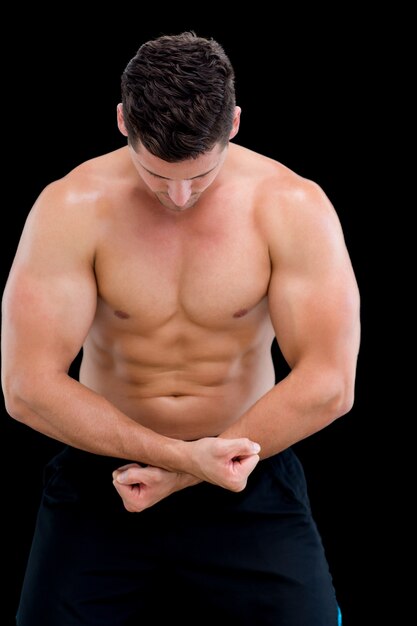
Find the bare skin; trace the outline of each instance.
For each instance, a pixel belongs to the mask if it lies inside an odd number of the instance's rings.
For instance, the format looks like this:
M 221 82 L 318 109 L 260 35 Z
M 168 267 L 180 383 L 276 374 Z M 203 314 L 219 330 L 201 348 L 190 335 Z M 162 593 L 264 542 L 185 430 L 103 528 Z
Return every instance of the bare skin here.
M 167 164 L 141 147 L 125 147 L 87 162 L 43 190 L 28 217 L 3 297 L 2 361 L 3 389 L 9 414 L 44 434 L 84 450 L 148 465 L 128 464 L 114 473 L 114 484 L 128 510 L 141 511 L 175 491 L 204 480 L 235 491 L 243 489 L 258 460 L 269 456 L 320 430 L 352 408 L 360 331 L 358 290 L 337 214 L 322 189 L 277 162 L 232 143 L 225 148 L 220 146 L 194 160 Z M 275 335 L 292 372 L 276 386 L 270 346 Z M 68 369 L 82 346 L 83 356 L 79 382 L 68 376 Z M 231 138 L 237 133 L 240 112 L 238 108 Z M 119 127 L 125 135 L 122 112 L 119 108 Z

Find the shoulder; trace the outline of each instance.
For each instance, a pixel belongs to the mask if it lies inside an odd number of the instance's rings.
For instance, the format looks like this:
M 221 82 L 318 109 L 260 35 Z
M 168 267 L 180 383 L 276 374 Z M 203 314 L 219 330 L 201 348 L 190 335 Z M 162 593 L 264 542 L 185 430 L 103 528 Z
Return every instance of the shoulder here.
M 317 182 L 302 176 L 283 164 L 273 159 L 239 146 L 234 155 L 242 174 L 241 179 L 251 196 L 255 223 L 269 249 L 272 261 L 279 262 L 301 263 L 305 259 L 319 258 L 323 254 L 330 258 L 346 254 L 344 237 L 340 221 L 335 208 L 326 193 Z
M 100 231 L 100 224 L 114 202 L 110 193 L 112 176 L 118 175 L 110 173 L 116 168 L 117 160 L 112 153 L 82 163 L 63 177 L 48 184 L 38 196 L 28 214 L 21 237 L 19 248 L 39 250 L 41 248 L 51 251 L 54 247 L 62 250 L 77 250 L 92 257 L 99 241 Z
M 77 166 L 60 179 L 53 181 L 44 188 L 36 200 L 31 213 L 44 217 L 75 218 L 85 220 L 94 216 L 110 202 L 112 197 L 112 191 L 117 185 L 118 178 L 122 177 L 121 171 L 122 149 L 86 161 Z
M 254 178 L 253 191 L 253 207 L 256 223 L 268 244 L 279 245 L 281 252 L 293 252 L 301 247 L 307 248 L 315 242 L 338 241 L 343 244 L 343 236 L 341 224 L 335 208 L 323 188 L 316 182 L 300 175 L 278 161 L 254 153 L 249 158 L 251 173 Z
M 325 214 L 329 215 L 334 213 L 334 209 L 324 190 L 313 180 L 305 178 L 280 162 L 264 155 L 240 146 L 234 146 L 233 166 L 238 165 L 242 180 L 251 180 L 251 190 L 254 201 L 254 207 L 263 219 L 273 218 L 292 219 L 305 212 L 311 212 L 316 215 Z

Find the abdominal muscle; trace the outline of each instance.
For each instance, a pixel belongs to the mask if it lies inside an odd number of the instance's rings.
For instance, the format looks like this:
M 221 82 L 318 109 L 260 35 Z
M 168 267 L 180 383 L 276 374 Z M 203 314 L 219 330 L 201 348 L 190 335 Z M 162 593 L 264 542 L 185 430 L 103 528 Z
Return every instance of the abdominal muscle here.
M 182 366 L 174 369 L 144 362 L 128 363 L 119 360 L 109 359 L 100 351 L 88 344 L 84 349 L 80 373 L 80 382 L 105 397 L 118 409 L 142 425 L 163 435 L 178 439 L 189 440 L 218 435 L 241 416 L 251 406 L 275 384 L 274 367 L 269 346 L 263 344 L 242 357 L 219 362 L 207 361 L 203 359 L 185 361 Z

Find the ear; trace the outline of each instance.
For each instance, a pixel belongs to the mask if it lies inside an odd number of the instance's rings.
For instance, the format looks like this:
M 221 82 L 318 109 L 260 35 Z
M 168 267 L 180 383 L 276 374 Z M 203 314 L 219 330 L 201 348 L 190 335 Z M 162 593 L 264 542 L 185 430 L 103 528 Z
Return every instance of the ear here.
M 241 107 L 237 106 L 235 108 L 235 112 L 233 122 L 232 129 L 229 136 L 229 140 L 236 136 L 238 132 L 240 124 Z
M 123 112 L 123 106 L 120 102 L 117 106 L 117 123 L 119 130 L 123 135 L 127 137 L 128 135 L 124 121 Z

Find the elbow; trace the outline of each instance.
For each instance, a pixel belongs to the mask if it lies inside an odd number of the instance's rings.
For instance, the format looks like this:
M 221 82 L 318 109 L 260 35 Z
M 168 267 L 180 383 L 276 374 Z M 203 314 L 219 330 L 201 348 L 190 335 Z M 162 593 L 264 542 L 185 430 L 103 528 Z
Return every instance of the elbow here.
M 329 423 L 345 415 L 351 411 L 354 403 L 354 379 L 350 376 L 344 376 L 340 374 L 332 377 L 332 382 L 327 388 L 324 401 L 325 412 L 328 423 Z
M 29 403 L 23 388 L 18 384 L 10 380 L 3 380 L 2 386 L 5 408 L 8 415 L 17 421 L 22 423 L 27 424 L 30 418 Z
M 19 396 L 13 394 L 8 392 L 4 392 L 5 409 L 8 415 L 17 421 L 22 423 L 26 423 L 27 419 L 27 410 L 26 405 Z
M 335 419 L 343 416 L 350 412 L 353 406 L 354 402 L 354 397 L 353 390 L 346 387 L 341 387 L 339 391 L 333 401 L 332 406 L 332 413 Z

